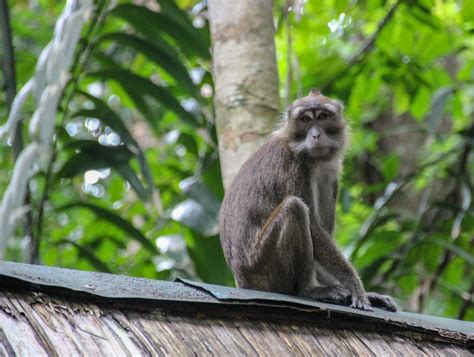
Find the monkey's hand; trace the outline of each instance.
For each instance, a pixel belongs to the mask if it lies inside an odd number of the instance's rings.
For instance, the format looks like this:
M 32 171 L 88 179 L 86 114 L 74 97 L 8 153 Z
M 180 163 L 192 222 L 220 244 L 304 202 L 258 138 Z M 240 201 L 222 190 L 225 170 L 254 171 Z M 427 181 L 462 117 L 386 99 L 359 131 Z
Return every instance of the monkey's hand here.
M 366 293 L 361 293 L 363 294 L 352 294 L 350 307 L 368 311 L 372 311 L 373 310 L 370 303 L 369 298 L 368 298 Z
M 389 311 L 396 312 L 398 309 L 397 305 L 392 297 L 372 292 L 370 292 L 365 294 L 368 298 L 372 306 L 377 307 L 388 310 Z

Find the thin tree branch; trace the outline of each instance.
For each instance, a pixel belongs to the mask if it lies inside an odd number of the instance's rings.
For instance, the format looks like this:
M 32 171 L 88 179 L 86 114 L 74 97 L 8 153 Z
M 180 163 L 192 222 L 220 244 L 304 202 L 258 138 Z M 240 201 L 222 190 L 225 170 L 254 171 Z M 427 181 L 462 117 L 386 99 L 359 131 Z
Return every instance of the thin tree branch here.
M 463 299 L 463 304 L 462 304 L 458 314 L 457 318 L 461 320 L 464 319 L 470 307 L 471 308 L 474 304 L 473 305 L 474 287 L 474 282 L 472 282 L 467 296 Z
M 427 294 L 433 291 L 436 287 L 438 280 L 442 274 L 448 266 L 451 261 L 453 256 L 452 252 L 446 249 L 443 255 L 443 257 L 435 272 L 429 282 L 427 290 Z M 467 165 L 472 147 L 469 142 L 466 142 L 462 151 L 457 171 L 458 175 L 456 176 L 463 176 L 467 175 Z M 452 193 L 459 193 L 459 188 L 460 187 L 456 186 Z M 459 237 L 457 236 L 452 238 L 452 241 L 454 241 Z
M 453 257 L 453 252 L 446 248 L 435 272 L 423 282 L 422 286 L 423 286 L 419 296 L 419 311 L 422 311 L 427 296 L 434 291 L 438 284 L 442 274 L 448 267 Z M 428 222 L 422 224 L 423 216 L 429 212 L 424 210 L 414 233 L 410 241 L 413 243 L 420 239 L 420 230 L 423 228 L 427 230 L 425 234 L 435 230 L 436 224 L 440 219 L 442 213 L 440 209 L 436 209 L 435 213 L 431 217 Z M 467 166 L 472 147 L 469 142 L 462 145 L 462 150 L 454 169 L 456 173 L 455 177 L 468 175 Z M 394 261 L 391 266 L 384 275 L 384 279 L 386 279 L 396 270 L 400 271 L 403 267 L 406 256 L 411 248 L 415 245 L 411 244 L 405 244 L 400 255 L 404 258 L 402 258 Z M 445 201 L 449 202 L 451 197 L 459 197 L 459 187 L 457 185 L 445 195 Z M 457 236 L 450 241 L 454 241 L 459 237 Z M 466 309 L 470 306 L 468 305 Z
M 384 212 L 384 208 L 388 205 L 399 191 L 411 182 L 415 178 L 426 169 L 431 167 L 443 161 L 460 150 L 461 150 L 462 146 L 456 147 L 440 155 L 436 159 L 426 162 L 397 180 L 398 186 L 388 199 L 381 205 L 369 219 L 378 219 L 381 212 Z M 356 259 L 359 250 L 369 236 L 366 232 L 364 235 L 360 236 L 356 245 L 351 254 L 351 260 Z M 384 278 L 388 277 L 402 263 L 403 259 L 394 259 L 394 260 L 391 266 L 384 275 Z M 401 249 L 402 253 L 410 248 L 405 244 Z M 419 231 L 420 225 L 415 232 L 412 239 L 415 239 Z M 434 227 L 431 224 L 430 227 Z M 404 254 L 400 255 L 404 257 Z M 367 220 L 363 223 L 367 222 Z
M 368 38 L 364 41 L 361 47 L 358 52 L 349 59 L 348 63 L 348 67 L 350 67 L 361 61 L 365 56 L 373 47 L 377 39 L 382 31 L 387 25 L 390 21 L 394 15 L 397 9 L 404 0 L 398 0 L 390 9 L 385 16 L 379 23 L 376 31 Z
M 38 213 L 36 219 L 36 236 L 37 238 L 31 254 L 33 259 L 39 262 L 39 258 L 40 244 L 43 231 L 43 219 L 45 204 L 48 199 L 52 183 L 52 176 L 53 166 L 56 156 L 56 152 L 57 151 L 53 150 L 52 155 L 47 167 L 45 177 L 45 181 L 43 191 L 40 200 L 38 209 Z
M 379 23 L 375 32 L 369 37 L 364 41 L 360 48 L 347 62 L 347 66 L 340 72 L 333 77 L 327 84 L 322 87 L 322 91 L 326 91 L 332 84 L 347 73 L 352 67 L 358 63 L 371 51 L 374 46 L 377 39 L 383 30 L 388 24 L 393 17 L 400 4 L 406 0 L 398 0 L 390 9 L 385 16 Z
M 98 5 L 96 9 L 93 17 L 90 21 L 90 25 L 83 41 L 82 45 L 77 51 L 73 62 L 73 66 L 71 72 L 73 75 L 73 80 L 67 84 L 72 88 L 67 96 L 63 92 L 63 99 L 65 103 L 63 107 L 63 113 L 62 122 L 64 122 L 67 116 L 69 105 L 74 95 L 77 91 L 80 75 L 84 73 L 88 64 L 91 55 L 92 41 L 93 37 L 105 18 L 104 11 L 107 7 L 109 2 L 108 0 L 103 0 L 101 5 Z M 38 213 L 36 219 L 36 227 L 37 239 L 34 253 L 37 258 L 39 255 L 39 246 L 43 232 L 43 219 L 46 202 L 49 200 L 49 194 L 52 188 L 53 182 L 53 168 L 57 156 L 56 149 L 56 142 L 54 139 L 53 143 L 52 154 L 47 167 L 45 177 L 45 181 L 41 198 L 39 204 Z M 81 56 L 84 55 L 84 60 L 81 62 Z

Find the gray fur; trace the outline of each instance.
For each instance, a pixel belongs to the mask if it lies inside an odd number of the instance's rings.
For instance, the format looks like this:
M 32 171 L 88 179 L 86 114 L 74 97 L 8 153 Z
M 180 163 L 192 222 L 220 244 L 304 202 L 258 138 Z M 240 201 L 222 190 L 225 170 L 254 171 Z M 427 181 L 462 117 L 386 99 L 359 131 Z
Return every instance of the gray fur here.
M 296 295 L 342 304 L 350 303 L 352 307 L 367 310 L 371 310 L 371 304 L 394 311 L 397 307 L 390 297 L 366 292 L 355 270 L 339 251 L 333 239 L 335 208 L 338 181 L 347 139 L 347 126 L 342 114 L 342 104 L 316 92 L 311 92 L 308 96 L 295 101 L 288 109 L 280 128 L 270 137 L 269 141 L 244 164 L 226 194 L 220 213 L 220 236 L 224 252 L 239 287 Z

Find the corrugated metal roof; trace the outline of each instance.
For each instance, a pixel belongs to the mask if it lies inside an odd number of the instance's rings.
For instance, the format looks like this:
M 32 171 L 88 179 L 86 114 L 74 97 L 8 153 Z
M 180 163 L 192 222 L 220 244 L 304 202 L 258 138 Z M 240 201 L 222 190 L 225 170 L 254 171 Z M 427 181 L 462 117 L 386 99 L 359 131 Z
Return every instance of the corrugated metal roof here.
M 376 308 L 372 311 L 366 311 L 355 309 L 349 307 L 325 303 L 308 299 L 272 293 L 243 289 L 238 289 L 215 285 L 195 282 L 183 279 L 178 280 L 188 285 L 197 287 L 205 290 L 221 301 L 233 301 L 237 302 L 246 301 L 250 301 L 266 303 L 271 302 L 280 303 L 319 309 L 329 311 L 335 311 L 352 316 L 359 316 L 365 318 L 376 319 L 388 324 L 403 324 L 409 326 L 418 327 L 427 330 L 437 331 L 444 330 L 462 335 L 469 336 L 474 340 L 474 323 L 471 322 L 433 316 L 400 311 L 396 312 L 391 312 Z
M 337 305 L 329 304 L 285 295 L 225 287 L 182 280 L 175 282 L 169 282 L 100 273 L 73 270 L 0 261 L 0 290 L 17 286 L 30 291 L 45 289 L 49 292 L 58 293 L 77 292 L 76 296 L 86 296 L 103 301 L 111 301 L 115 303 L 133 303 L 146 306 L 144 301 L 148 301 L 150 306 L 162 306 L 175 311 L 199 312 L 203 310 L 207 313 L 213 310 L 219 316 L 235 316 L 235 311 L 248 317 L 263 318 L 269 314 L 290 321 L 295 318 L 323 326 L 342 326 L 361 331 L 369 329 L 392 331 L 409 335 L 416 334 L 427 340 L 441 340 L 463 345 L 472 348 L 474 344 L 474 323 L 405 312 L 393 313 L 378 309 L 368 312 Z

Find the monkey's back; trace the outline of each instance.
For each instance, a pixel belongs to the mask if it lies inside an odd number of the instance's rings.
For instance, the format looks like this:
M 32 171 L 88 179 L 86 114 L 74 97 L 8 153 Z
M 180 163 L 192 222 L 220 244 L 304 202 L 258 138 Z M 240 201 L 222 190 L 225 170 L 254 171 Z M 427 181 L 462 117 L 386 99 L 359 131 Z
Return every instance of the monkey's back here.
M 246 262 L 242 260 L 248 253 L 256 237 L 258 232 L 270 216 L 272 212 L 283 200 L 289 194 L 296 195 L 304 199 L 303 189 L 307 186 L 304 181 L 304 166 L 293 153 L 284 138 L 273 137 L 247 160 L 242 167 L 226 193 L 220 212 L 220 238 L 227 261 L 234 271 L 242 267 Z

